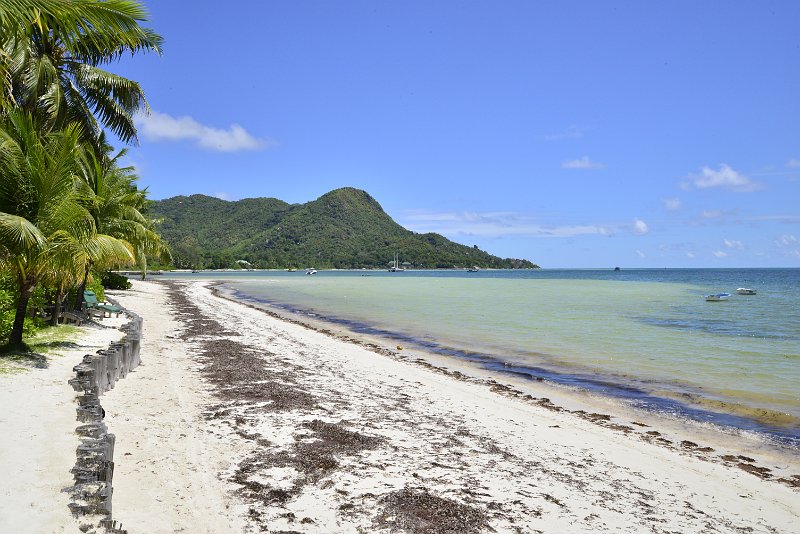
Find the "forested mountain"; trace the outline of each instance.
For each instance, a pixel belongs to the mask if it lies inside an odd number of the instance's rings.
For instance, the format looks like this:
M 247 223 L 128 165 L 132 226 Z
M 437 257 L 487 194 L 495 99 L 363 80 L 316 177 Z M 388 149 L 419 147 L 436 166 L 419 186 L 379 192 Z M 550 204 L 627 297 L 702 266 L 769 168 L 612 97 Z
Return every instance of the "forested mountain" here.
M 171 246 L 175 266 L 179 268 L 225 268 L 235 266 L 237 260 L 245 260 L 258 268 L 314 267 L 319 268 L 385 268 L 396 253 L 407 268 L 446 268 L 476 266 L 487 268 L 536 268 L 529 260 L 502 259 L 478 249 L 455 243 L 436 233 L 419 234 L 409 231 L 392 220 L 367 192 L 352 188 L 342 188 L 330 192 L 313 201 L 303 204 L 291 204 L 272 198 L 253 198 L 232 202 L 204 195 L 180 196 L 155 202 L 149 214 L 160 220 L 159 231 Z

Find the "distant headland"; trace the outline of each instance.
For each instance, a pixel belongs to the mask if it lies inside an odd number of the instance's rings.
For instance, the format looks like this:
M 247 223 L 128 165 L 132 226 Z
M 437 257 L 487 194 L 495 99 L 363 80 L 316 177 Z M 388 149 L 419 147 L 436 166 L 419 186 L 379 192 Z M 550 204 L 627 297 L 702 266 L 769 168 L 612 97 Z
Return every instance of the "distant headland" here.
M 303 204 L 289 204 L 276 198 L 250 198 L 232 202 L 204 195 L 178 196 L 154 202 L 150 214 L 159 220 L 159 231 L 172 249 L 173 263 L 176 268 L 192 269 L 237 267 L 242 259 L 254 268 L 278 268 L 305 267 L 349 269 L 356 268 L 386 268 L 398 254 L 399 264 L 406 268 L 472 268 L 532 269 L 539 266 L 526 259 L 499 258 L 473 246 L 458 244 L 437 233 L 420 234 L 407 230 L 393 220 L 373 197 L 363 190 L 347 187 L 334 190 L 313 201 Z

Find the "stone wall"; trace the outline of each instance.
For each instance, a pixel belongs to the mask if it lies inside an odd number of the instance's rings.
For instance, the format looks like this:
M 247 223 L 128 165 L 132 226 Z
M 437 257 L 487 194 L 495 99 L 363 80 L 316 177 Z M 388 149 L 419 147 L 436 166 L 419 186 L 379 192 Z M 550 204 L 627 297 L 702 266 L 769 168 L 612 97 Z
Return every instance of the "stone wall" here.
M 114 467 L 113 459 L 115 436 L 109 432 L 103 420 L 105 413 L 100 402 L 100 395 L 114 387 L 116 383 L 139 365 L 142 318 L 126 310 L 125 313 L 130 320 L 121 328 L 125 334 L 121 341 L 110 344 L 108 348 L 85 356 L 80 364 L 74 367 L 75 375 L 69 382 L 74 390 L 81 393 L 77 398 L 77 433 L 82 440 L 76 451 L 77 461 L 73 470 L 75 485 L 67 489 L 71 495 L 70 509 L 75 517 L 97 518 L 96 525 L 105 532 L 126 532 L 112 518 L 112 483 Z

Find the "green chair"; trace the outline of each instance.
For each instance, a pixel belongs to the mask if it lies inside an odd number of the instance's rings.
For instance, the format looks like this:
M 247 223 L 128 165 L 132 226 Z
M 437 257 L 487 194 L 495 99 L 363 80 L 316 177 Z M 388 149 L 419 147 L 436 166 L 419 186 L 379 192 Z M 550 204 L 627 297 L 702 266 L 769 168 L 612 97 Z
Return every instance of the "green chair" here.
M 123 308 L 106 303 L 98 301 L 96 294 L 90 290 L 86 290 L 84 293 L 84 300 L 87 311 L 96 310 L 103 312 L 103 318 L 107 312 L 110 318 L 112 313 L 115 313 L 118 318 Z

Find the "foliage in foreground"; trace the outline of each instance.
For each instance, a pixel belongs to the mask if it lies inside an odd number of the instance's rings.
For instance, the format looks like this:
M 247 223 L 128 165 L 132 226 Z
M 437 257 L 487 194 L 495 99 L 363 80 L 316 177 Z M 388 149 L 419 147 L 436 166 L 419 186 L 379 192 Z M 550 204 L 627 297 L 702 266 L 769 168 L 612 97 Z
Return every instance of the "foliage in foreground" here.
M 21 347 L 25 330 L 38 325 L 37 315 L 47 304 L 52 310 L 50 322 L 56 326 L 66 297 L 79 309 L 86 284 L 99 285 L 90 272 L 107 270 L 113 266 L 135 264 L 145 269 L 147 254 L 168 258 L 168 252 L 144 213 L 147 206 L 146 194 L 135 186 L 136 176 L 117 162 L 122 153 L 113 158 L 102 127 L 107 128 L 125 142 L 136 142 L 133 114 L 148 109 L 139 83 L 101 69 L 125 53 L 161 50 L 161 36 L 139 24 L 146 19 L 146 12 L 138 0 L 0 0 L 0 270 L 7 286 L 0 289 L 0 338 L 7 337 L 10 347 Z M 7 320 L 13 313 L 13 321 L 7 333 Z

